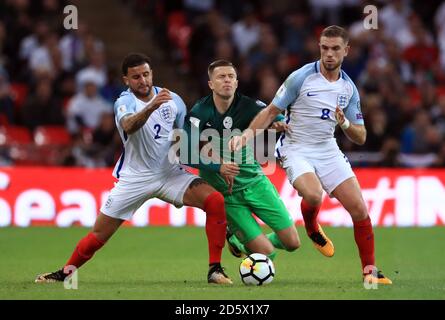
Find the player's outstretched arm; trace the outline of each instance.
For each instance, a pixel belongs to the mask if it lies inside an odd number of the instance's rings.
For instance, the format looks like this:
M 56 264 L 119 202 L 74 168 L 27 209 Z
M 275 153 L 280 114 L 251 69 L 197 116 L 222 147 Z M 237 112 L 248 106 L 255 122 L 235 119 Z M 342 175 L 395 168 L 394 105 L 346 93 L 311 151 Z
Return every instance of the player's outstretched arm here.
M 337 122 L 340 126 L 347 137 L 353 142 L 359 145 L 363 145 L 366 141 L 366 133 L 367 135 L 366 129 L 364 125 L 354 124 L 350 123 L 350 122 L 345 116 L 342 110 L 337 106 L 336 109 L 335 115 Z
M 275 130 L 277 132 L 287 131 L 289 129 L 288 124 L 282 121 L 274 121 L 269 128 Z
M 252 121 L 247 129 L 243 133 L 241 136 L 234 136 L 229 142 L 229 150 L 233 151 L 237 151 L 246 145 L 247 141 L 252 138 L 260 132 L 260 129 L 267 129 L 272 122 L 281 112 L 281 110 L 273 104 L 269 104 L 269 105 L 256 115 L 256 117 Z
M 121 124 L 122 128 L 127 134 L 131 134 L 135 132 L 141 128 L 146 122 L 151 114 L 157 109 L 164 103 L 172 99 L 170 92 L 167 89 L 163 88 L 155 97 L 145 108 L 138 112 L 131 115 L 125 116 L 121 119 Z

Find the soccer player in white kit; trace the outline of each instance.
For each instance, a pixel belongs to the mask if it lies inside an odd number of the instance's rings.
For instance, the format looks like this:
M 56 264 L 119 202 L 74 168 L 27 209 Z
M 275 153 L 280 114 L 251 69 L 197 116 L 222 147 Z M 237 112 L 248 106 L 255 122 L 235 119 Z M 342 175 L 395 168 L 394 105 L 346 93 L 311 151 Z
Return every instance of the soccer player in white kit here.
M 375 267 L 374 238 L 372 226 L 359 184 L 346 157 L 340 150 L 334 137 L 335 125 L 339 125 L 348 138 L 356 144 L 363 145 L 366 139 L 366 131 L 361 111 L 359 94 L 355 85 L 340 67 L 349 50 L 347 33 L 342 27 L 331 26 L 324 29 L 321 35 L 319 44 L 321 57 L 319 61 L 307 64 L 292 73 L 278 90 L 275 97 L 269 106 L 259 113 L 242 136 L 235 137 L 229 142 L 231 150 L 238 150 L 255 134 L 256 130 L 266 128 L 279 113 L 286 109 L 286 121 L 288 125 L 288 131 L 282 134 L 277 143 L 276 154 L 286 172 L 289 181 L 302 197 L 301 207 L 307 233 L 315 246 L 323 255 L 331 258 L 334 254 L 334 247 L 332 242 L 325 234 L 317 221 L 317 215 L 322 202 L 322 192 L 323 188 L 330 196 L 337 198 L 351 216 L 354 226 L 354 235 L 362 265 L 363 278 L 366 283 L 392 284 L 391 280 L 387 278 Z
M 124 145 L 124 150 L 114 169 L 113 174 L 118 180 L 101 209 L 92 231 L 78 243 L 71 257 L 62 269 L 55 272 L 39 275 L 35 282 L 51 282 L 62 281 L 70 274 L 68 266 L 80 267 L 94 255 L 117 230 L 125 220 L 129 220 L 137 209 L 147 200 L 155 197 L 178 206 L 186 205 L 200 208 L 206 212 L 206 229 L 209 251 L 209 262 L 208 283 L 233 284 L 220 265 L 226 234 L 226 219 L 223 196 L 201 178 L 188 172 L 178 164 L 169 161 L 168 154 L 172 143 L 169 139 L 169 134 L 176 128 L 182 128 L 187 107 L 177 94 L 153 85 L 152 71 L 148 57 L 141 54 L 129 54 L 122 63 L 123 80 L 129 89 L 121 93 L 114 106 L 116 124 Z M 235 164 L 222 164 L 219 172 L 224 176 L 228 174 L 236 175 L 238 170 Z

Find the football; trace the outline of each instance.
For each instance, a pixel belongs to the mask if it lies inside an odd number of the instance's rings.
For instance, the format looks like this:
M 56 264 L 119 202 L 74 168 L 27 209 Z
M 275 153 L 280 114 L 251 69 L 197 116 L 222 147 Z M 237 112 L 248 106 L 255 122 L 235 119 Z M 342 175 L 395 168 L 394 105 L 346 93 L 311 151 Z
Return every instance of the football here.
M 275 268 L 272 260 L 265 255 L 260 253 L 253 253 L 248 256 L 244 259 L 242 261 L 239 269 L 242 282 L 247 285 L 260 285 L 269 284 L 273 279 L 275 275 Z

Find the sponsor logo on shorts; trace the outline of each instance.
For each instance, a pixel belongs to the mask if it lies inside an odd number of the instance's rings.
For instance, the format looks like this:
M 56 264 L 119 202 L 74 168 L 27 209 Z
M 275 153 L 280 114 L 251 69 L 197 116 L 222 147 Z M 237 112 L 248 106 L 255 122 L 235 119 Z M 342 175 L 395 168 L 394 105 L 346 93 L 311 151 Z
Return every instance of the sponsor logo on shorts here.
M 105 207 L 108 208 L 110 207 L 113 201 L 113 198 L 112 197 L 108 197 L 108 198 L 105 204 Z
M 291 180 L 293 180 L 294 174 L 293 168 L 292 167 L 288 167 L 287 169 L 286 167 L 286 172 L 288 176 Z

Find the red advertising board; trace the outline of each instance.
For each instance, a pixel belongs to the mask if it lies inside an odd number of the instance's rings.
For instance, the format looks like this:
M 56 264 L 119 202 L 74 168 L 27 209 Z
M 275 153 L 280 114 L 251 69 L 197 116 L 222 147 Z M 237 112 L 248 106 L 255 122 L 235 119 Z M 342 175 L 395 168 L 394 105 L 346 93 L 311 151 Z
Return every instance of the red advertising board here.
M 111 169 L 59 168 L 35 167 L 30 168 L 20 167 L 2 167 L 0 171 L 0 227 L 11 226 L 54 225 L 64 227 L 73 225 L 92 226 L 102 203 L 107 199 L 108 192 L 116 181 L 111 175 Z M 443 225 L 445 221 L 445 170 L 387 169 L 355 169 L 357 176 L 374 225 L 391 226 L 424 226 Z M 205 214 L 199 209 L 183 207 L 179 209 L 158 199 L 151 199 L 140 208 L 128 224 L 136 226 L 157 225 L 169 225 L 173 226 L 192 225 L 202 226 L 205 222 Z M 279 168 L 269 176 L 296 222 L 301 224 L 300 198 L 288 182 L 284 171 Z M 348 214 L 337 200 L 324 194 L 323 203 L 318 219 L 322 224 L 337 226 L 351 226 L 352 222 Z

